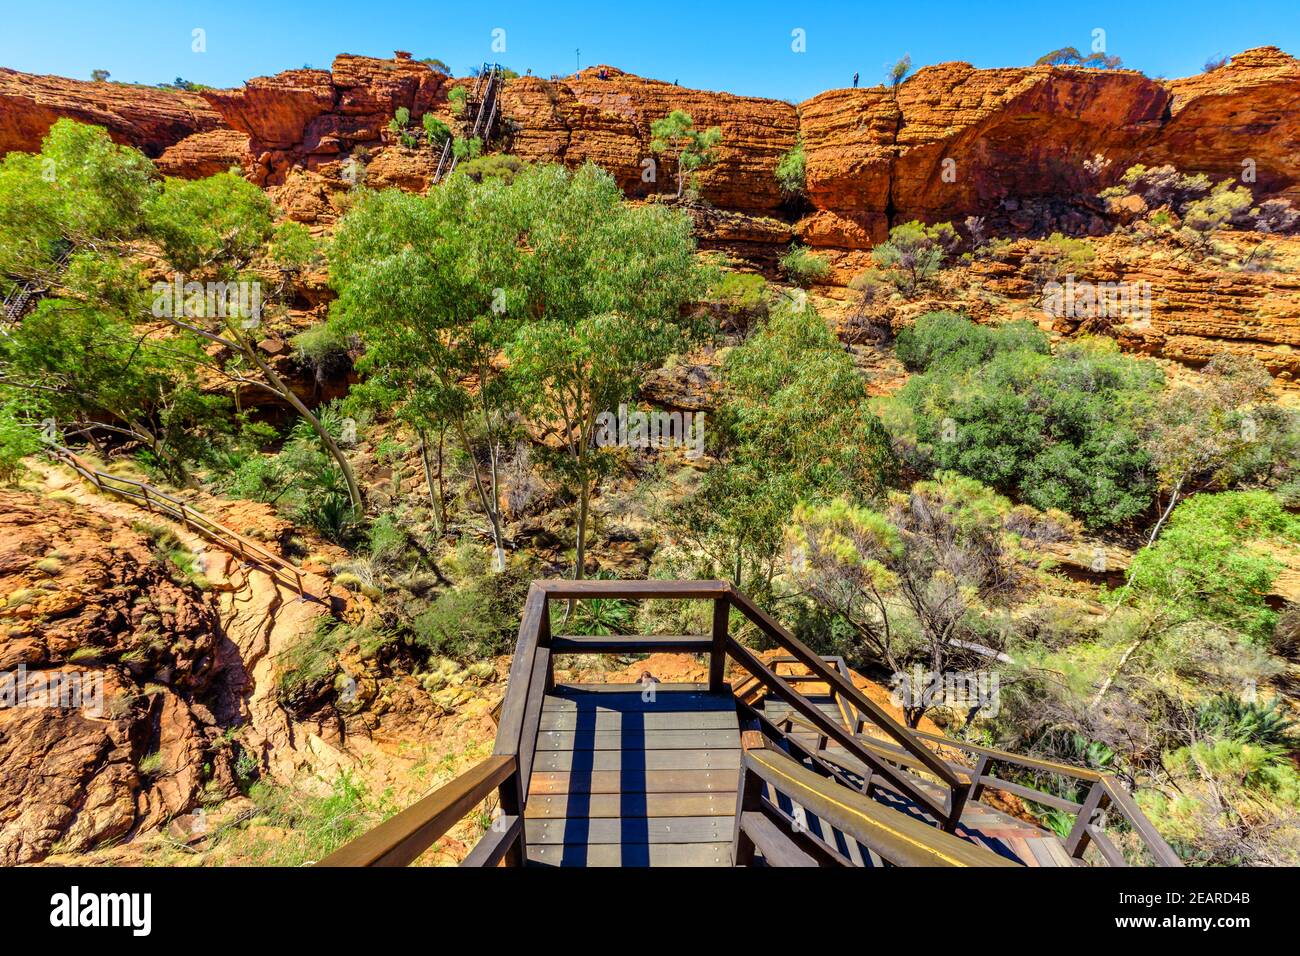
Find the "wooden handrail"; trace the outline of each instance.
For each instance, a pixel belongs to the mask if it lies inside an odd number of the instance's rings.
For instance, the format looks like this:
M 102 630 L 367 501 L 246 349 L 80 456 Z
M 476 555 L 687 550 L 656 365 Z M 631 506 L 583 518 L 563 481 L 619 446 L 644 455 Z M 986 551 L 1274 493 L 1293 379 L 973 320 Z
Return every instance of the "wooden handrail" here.
M 749 780 L 751 775 L 787 797 L 826 824 L 867 847 L 886 861 L 901 866 L 965 867 L 969 866 L 1014 867 L 1018 864 L 983 847 L 939 830 L 915 818 L 887 807 L 864 795 L 834 784 L 786 755 L 764 748 L 746 750 L 742 764 L 741 812 L 761 810 L 753 801 L 758 790 Z M 738 862 L 745 858 L 742 832 L 738 831 L 734 853 Z
M 950 791 L 946 810 L 937 810 L 936 815 L 946 830 L 955 828 L 969 793 L 970 784 L 958 778 L 944 761 L 917 740 L 914 733 L 895 720 L 879 705 L 868 697 L 850 680 L 828 665 L 819 656 L 753 603 L 748 596 L 732 588 L 730 597 L 733 604 L 752 622 L 789 652 L 810 671 L 822 677 L 831 689 L 849 701 L 856 710 L 881 729 L 936 776 Z M 931 806 L 932 802 L 917 791 L 922 805 Z
M 495 789 L 517 773 L 516 757 L 505 755 L 493 755 L 411 806 L 337 850 L 315 865 L 327 867 L 405 866 L 417 858 Z
M 70 450 L 59 445 L 49 444 L 46 449 L 50 455 L 68 466 L 102 491 L 144 503 L 147 508 L 180 521 L 192 530 L 226 550 L 235 553 L 244 561 L 251 559 L 264 566 L 264 570 L 295 588 L 303 599 L 314 597 L 305 589 L 301 570 L 286 559 L 243 535 L 228 528 L 182 501 L 145 482 L 110 474 L 94 468 Z
M 1075 857 L 1081 857 L 1093 833 L 1092 814 L 1108 805 L 1112 805 L 1139 836 L 1159 866 L 1182 867 L 1183 863 L 1133 799 L 1131 795 L 1114 776 L 1091 769 L 1029 757 L 924 732 L 917 731 L 917 735 L 943 746 L 979 755 L 981 767 L 976 785 L 1005 791 L 1029 800 L 1077 813 L 1076 824 L 1067 841 L 1067 848 Z M 987 770 L 994 763 L 1003 763 L 1067 777 L 1091 784 L 1089 795 L 1082 804 L 1045 794 L 995 776 Z M 1111 856 L 1103 851 L 1103 857 L 1110 862 Z

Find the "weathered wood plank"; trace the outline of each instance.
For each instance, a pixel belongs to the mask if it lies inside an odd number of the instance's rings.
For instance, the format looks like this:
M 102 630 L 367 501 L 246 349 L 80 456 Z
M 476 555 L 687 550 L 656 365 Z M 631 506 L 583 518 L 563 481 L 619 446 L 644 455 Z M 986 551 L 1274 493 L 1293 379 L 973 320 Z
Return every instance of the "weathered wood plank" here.
M 638 731 L 626 734 L 619 731 L 582 732 L 569 730 L 552 730 L 539 733 L 536 745 L 537 751 L 608 750 L 726 749 L 734 749 L 740 746 L 739 731 L 732 729 L 707 729 L 703 730 L 658 730 Z
M 637 654 L 662 652 L 671 653 L 709 653 L 712 648 L 712 638 L 695 635 L 649 635 L 571 636 L 566 635 L 552 638 L 552 647 L 555 653 L 576 654 Z
M 731 837 L 732 819 L 715 815 L 694 817 L 656 817 L 587 818 L 571 817 L 566 819 L 548 818 L 535 818 L 525 821 L 528 844 L 620 844 L 626 846 L 640 844 L 680 844 L 720 842 Z
M 593 713 L 606 712 L 639 714 L 649 712 L 670 713 L 729 712 L 734 715 L 735 709 L 734 699 L 728 696 L 724 698 L 719 695 L 673 693 L 658 691 L 652 695 L 643 695 L 639 692 L 623 694 L 595 695 L 586 699 L 573 699 L 548 696 L 543 704 L 543 713 Z
M 737 748 L 722 750 L 662 750 L 538 751 L 532 767 L 536 771 L 575 772 L 600 771 L 621 771 L 625 774 L 646 771 L 694 770 L 701 769 L 739 769 L 741 751 Z
M 781 831 L 774 822 L 762 813 L 757 811 L 744 811 L 741 818 L 741 826 L 746 836 L 753 841 L 755 848 L 769 866 L 778 867 L 818 867 L 818 862 L 800 849 L 787 834 Z
M 528 864 L 542 866 L 633 867 L 730 867 L 731 842 L 718 843 L 621 845 L 617 844 L 566 845 L 560 844 L 541 844 L 528 846 Z
M 543 589 L 552 599 L 587 598 L 592 597 L 618 599 L 692 599 L 711 598 L 731 593 L 729 582 L 710 580 L 689 581 L 677 580 L 587 580 L 545 579 L 533 583 Z
M 722 790 L 704 793 L 585 793 L 571 797 L 568 793 L 546 794 L 534 793 L 529 799 L 526 814 L 527 818 L 562 818 L 567 816 L 571 809 L 579 810 L 589 818 L 632 816 L 658 817 L 693 816 L 718 816 L 733 820 L 736 808 L 736 794 Z
M 538 730 L 545 731 L 578 731 L 580 737 L 584 732 L 619 731 L 632 735 L 640 730 L 717 730 L 738 727 L 734 711 L 663 712 L 653 711 L 630 713 L 612 711 L 588 712 L 581 713 L 543 712 Z
M 582 793 L 690 793 L 727 791 L 732 792 L 736 790 L 739 775 L 737 770 L 676 770 L 623 773 L 619 771 L 599 771 L 571 773 L 547 772 L 534 772 L 530 792 L 535 794 Z

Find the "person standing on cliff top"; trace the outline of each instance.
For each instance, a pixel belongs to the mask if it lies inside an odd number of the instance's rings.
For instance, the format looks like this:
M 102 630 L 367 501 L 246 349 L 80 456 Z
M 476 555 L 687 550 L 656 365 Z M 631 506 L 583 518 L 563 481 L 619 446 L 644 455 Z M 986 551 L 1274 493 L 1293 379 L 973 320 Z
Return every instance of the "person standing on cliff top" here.
M 859 73 L 855 72 L 853 76 L 853 88 L 857 88 L 859 84 Z

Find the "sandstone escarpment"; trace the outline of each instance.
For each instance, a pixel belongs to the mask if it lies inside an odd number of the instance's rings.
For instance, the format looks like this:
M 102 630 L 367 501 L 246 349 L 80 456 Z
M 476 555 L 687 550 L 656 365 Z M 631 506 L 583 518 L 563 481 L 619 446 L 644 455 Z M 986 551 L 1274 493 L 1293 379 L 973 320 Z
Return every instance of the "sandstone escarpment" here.
M 303 69 L 250 80 L 239 90 L 206 91 L 204 96 L 224 117 L 229 126 L 249 136 L 249 172 L 256 183 L 281 184 L 291 168 L 298 166 L 313 169 L 359 147 L 380 144 L 384 130 L 399 108 L 406 108 L 416 120 L 444 100 L 451 79 L 423 64 L 404 58 L 385 60 L 344 54 L 335 59 L 331 71 Z
M 196 93 L 108 82 L 85 82 L 54 76 L 38 76 L 0 68 L 0 154 L 15 150 L 31 152 L 39 150 L 41 139 L 55 121 L 63 117 L 105 127 L 116 142 L 134 145 L 153 158 L 187 137 L 226 126 L 220 114 Z
M 609 67 L 591 67 L 565 79 L 520 78 L 507 84 L 502 99 L 502 116 L 515 127 L 510 139 L 510 151 L 528 160 L 563 162 L 573 167 L 591 161 L 611 172 L 630 196 L 676 191 L 673 165 L 650 151 L 651 124 L 677 108 L 689 113 L 698 129 L 720 126 L 722 136 L 716 163 L 704 170 L 697 181 L 703 198 L 720 207 L 745 212 L 769 213 L 780 209 L 784 200 L 775 178 L 776 163 L 795 143 L 798 131 L 797 107 L 783 101 L 688 89 L 666 82 L 643 78 Z M 654 161 L 653 180 L 648 181 L 648 161 Z

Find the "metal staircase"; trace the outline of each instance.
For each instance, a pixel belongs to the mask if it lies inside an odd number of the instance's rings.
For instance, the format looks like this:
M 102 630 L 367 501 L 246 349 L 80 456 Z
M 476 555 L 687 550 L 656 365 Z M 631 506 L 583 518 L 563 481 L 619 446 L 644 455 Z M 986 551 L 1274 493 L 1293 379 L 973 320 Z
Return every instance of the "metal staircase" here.
M 485 143 L 490 139 L 499 108 L 499 93 L 503 78 L 503 70 L 500 64 L 484 62 L 467 101 L 467 107 L 473 110 L 474 119 L 468 139 L 478 138 Z M 432 180 L 436 184 L 453 172 L 458 162 L 454 148 L 455 136 L 447 136 Z

